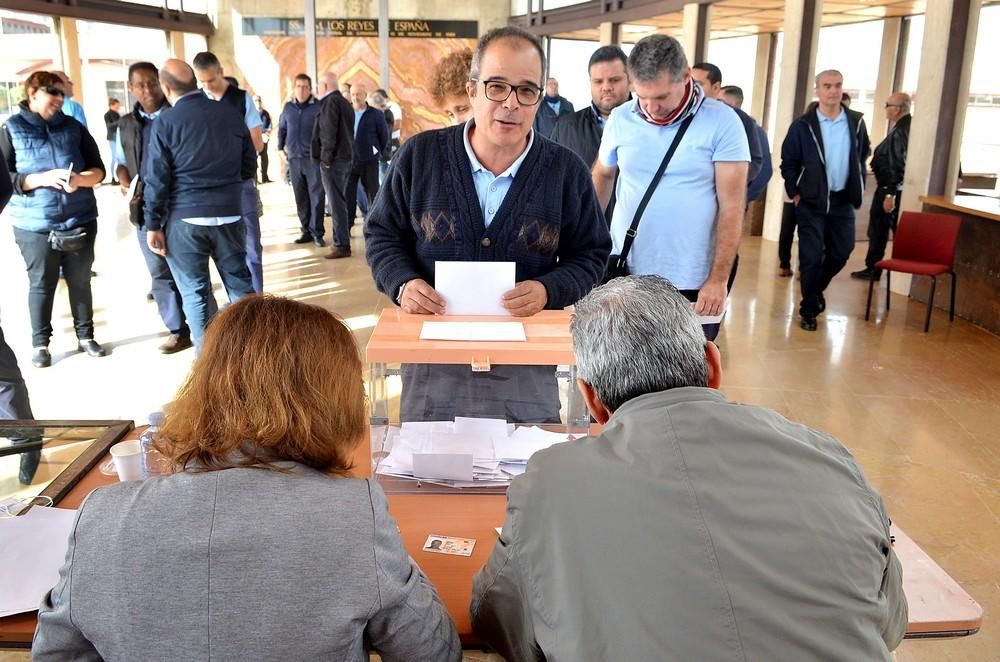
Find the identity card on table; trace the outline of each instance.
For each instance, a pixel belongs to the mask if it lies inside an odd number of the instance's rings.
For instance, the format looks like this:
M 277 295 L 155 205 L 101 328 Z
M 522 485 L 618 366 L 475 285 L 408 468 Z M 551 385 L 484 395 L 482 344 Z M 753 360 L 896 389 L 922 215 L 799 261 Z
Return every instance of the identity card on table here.
M 463 556 L 471 556 L 476 540 L 474 539 L 458 538 L 433 534 L 428 537 L 422 550 L 426 552 L 447 554 Z

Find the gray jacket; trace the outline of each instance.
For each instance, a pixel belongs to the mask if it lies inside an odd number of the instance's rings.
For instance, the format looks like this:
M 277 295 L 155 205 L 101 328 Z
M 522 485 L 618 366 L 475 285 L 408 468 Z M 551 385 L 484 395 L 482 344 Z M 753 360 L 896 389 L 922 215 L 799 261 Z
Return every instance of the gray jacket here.
M 173 476 L 123 483 L 95 490 L 81 506 L 59 582 L 43 601 L 32 649 L 34 660 L 324 660 L 368 662 L 368 647 L 380 652 L 384 660 L 460 660 L 461 650 L 456 630 L 433 587 L 409 558 L 380 488 L 371 481 L 329 477 L 304 466 L 287 463 L 293 474 L 243 468 Z
M 474 631 L 512 662 L 527 660 L 569 661 L 606 660 L 802 661 L 845 662 L 887 660 L 904 635 L 908 617 L 899 564 L 891 548 L 885 508 L 848 451 L 837 440 L 764 409 L 731 403 L 718 391 L 705 388 L 680 388 L 634 398 L 618 409 L 600 437 L 560 444 L 532 456 L 526 472 L 511 483 L 505 527 L 487 564 L 474 578 L 471 612 Z

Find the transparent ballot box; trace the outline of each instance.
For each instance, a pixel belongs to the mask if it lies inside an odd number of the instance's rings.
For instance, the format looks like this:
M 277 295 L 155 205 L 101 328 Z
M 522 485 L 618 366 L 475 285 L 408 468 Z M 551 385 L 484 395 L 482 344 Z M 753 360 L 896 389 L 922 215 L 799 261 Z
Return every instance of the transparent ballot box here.
M 587 433 L 591 420 L 576 386 L 576 368 L 569 331 L 570 311 L 543 311 L 529 318 L 409 315 L 396 309 L 383 310 L 365 352 L 369 367 L 370 429 L 370 455 L 356 458 L 357 473 L 369 472 L 390 492 L 504 491 L 511 478 L 523 472 L 528 459 L 536 451 Z

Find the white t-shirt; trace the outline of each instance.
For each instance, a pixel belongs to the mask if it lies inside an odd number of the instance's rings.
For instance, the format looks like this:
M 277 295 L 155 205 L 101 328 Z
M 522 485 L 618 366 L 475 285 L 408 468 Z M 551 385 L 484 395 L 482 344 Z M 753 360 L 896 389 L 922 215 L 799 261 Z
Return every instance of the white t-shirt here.
M 714 258 L 718 205 L 715 187 L 714 162 L 750 162 L 749 148 L 744 128 L 737 114 L 722 102 L 707 99 L 702 102 L 643 214 L 637 234 L 627 259 L 630 272 L 637 275 L 656 274 L 668 279 L 679 289 L 699 289 L 708 277 Z M 637 101 L 629 101 L 613 110 L 604 129 L 598 157 L 604 165 L 619 168 L 611 230 L 614 254 L 620 254 L 626 230 L 631 226 L 635 212 L 681 123 L 661 127 L 649 123 L 638 114 Z
M 388 109 L 392 112 L 394 120 L 398 122 L 401 122 L 403 114 L 401 107 L 396 103 L 388 100 L 387 105 Z M 399 130 L 393 130 L 391 133 L 391 138 L 399 140 L 401 131 Z

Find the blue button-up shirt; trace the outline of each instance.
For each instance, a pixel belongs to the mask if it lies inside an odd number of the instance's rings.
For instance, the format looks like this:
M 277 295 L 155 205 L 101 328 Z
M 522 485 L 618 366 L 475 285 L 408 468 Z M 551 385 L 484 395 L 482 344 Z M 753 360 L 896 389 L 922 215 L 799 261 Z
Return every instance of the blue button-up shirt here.
M 829 188 L 830 192 L 841 191 L 846 187 L 849 174 L 849 164 L 851 140 L 850 131 L 846 113 L 842 108 L 838 117 L 832 120 L 824 116 L 817 107 L 816 112 L 819 122 L 824 149 L 824 157 Z
M 364 109 L 360 110 L 355 110 L 354 129 L 354 135 L 356 139 L 357 135 L 362 116 L 363 116 L 367 109 L 367 105 Z
M 519 169 L 533 145 L 534 131 L 529 131 L 529 140 L 526 148 L 516 160 L 500 176 L 495 176 L 479 161 L 472 148 L 469 135 L 474 120 L 470 119 L 465 125 L 463 135 L 465 148 L 472 167 L 472 175 L 486 227 L 490 225 L 510 188 Z

